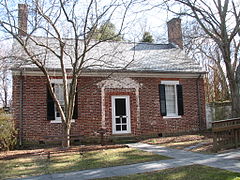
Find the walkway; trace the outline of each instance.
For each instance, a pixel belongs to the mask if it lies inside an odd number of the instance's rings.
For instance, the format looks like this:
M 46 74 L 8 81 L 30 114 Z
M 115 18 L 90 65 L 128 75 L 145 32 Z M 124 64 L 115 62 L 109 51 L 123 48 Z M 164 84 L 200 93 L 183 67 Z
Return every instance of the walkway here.
M 177 160 L 183 160 L 183 162 L 187 162 L 191 164 L 200 164 L 209 166 L 219 168 L 236 172 L 240 172 L 240 154 L 240 150 L 226 153 L 214 155 L 203 154 L 187 151 L 175 149 L 172 149 L 161 146 L 150 145 L 146 144 L 138 143 L 134 143 L 136 144 L 129 144 L 130 148 L 131 147 L 137 148 L 142 150 L 159 154 L 171 157 Z M 235 160 L 238 159 L 239 159 L 239 160 Z
M 159 170 L 176 167 L 194 164 L 200 164 L 209 166 L 228 170 L 236 172 L 240 172 L 240 160 L 235 160 L 231 158 L 240 158 L 240 152 L 238 151 L 223 154 L 215 155 L 208 155 L 196 153 L 180 150 L 174 149 L 170 149 L 165 147 L 145 144 L 141 143 L 135 143 L 133 144 L 127 144 L 131 147 L 140 149 L 146 151 L 151 152 L 170 157 L 175 159 L 148 162 L 129 165 L 112 167 L 87 170 L 80 171 L 67 173 L 54 174 L 38 176 L 27 178 L 24 179 L 28 180 L 32 180 L 32 179 L 36 180 L 41 179 L 48 180 L 52 179 L 53 180 L 63 180 L 67 179 L 68 180 L 79 179 L 83 180 L 115 176 L 121 176 L 139 173 L 149 172 Z

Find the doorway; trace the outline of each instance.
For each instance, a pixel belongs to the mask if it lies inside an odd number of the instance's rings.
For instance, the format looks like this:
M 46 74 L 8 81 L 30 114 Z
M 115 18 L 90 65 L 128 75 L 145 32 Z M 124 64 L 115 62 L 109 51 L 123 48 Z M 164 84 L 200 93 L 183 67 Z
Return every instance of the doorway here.
M 112 96 L 112 133 L 114 134 L 118 134 L 131 133 L 130 113 L 130 100 L 129 96 Z

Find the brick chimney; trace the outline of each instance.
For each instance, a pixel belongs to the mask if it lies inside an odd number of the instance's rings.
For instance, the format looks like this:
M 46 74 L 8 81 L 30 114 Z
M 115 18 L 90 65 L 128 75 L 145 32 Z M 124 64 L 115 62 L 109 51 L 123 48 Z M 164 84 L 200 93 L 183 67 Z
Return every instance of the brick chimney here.
M 26 36 L 27 34 L 27 28 L 28 12 L 28 8 L 26 4 L 18 4 L 18 29 L 19 27 L 18 31 L 18 35 L 22 36 Z
M 169 43 L 173 43 L 177 45 L 182 49 L 183 49 L 183 41 L 182 34 L 181 23 L 181 19 L 179 18 L 175 18 L 171 19 L 171 20 L 167 22 L 168 30 L 168 39 Z

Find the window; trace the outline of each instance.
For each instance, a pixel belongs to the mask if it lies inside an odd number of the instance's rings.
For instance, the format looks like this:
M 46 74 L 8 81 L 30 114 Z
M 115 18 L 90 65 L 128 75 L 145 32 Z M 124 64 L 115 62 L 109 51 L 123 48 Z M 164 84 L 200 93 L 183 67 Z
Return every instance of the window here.
M 182 114 L 183 116 L 183 102 L 182 87 L 183 86 L 179 85 L 179 81 L 162 81 L 160 85 L 159 84 L 160 107 L 161 115 L 165 117 L 180 117 Z
M 64 112 L 65 106 L 64 99 L 64 95 L 63 84 L 54 84 L 54 90 L 57 97 L 57 99 L 58 99 L 62 109 L 63 109 Z M 59 112 L 57 107 L 56 106 L 55 104 L 55 120 L 60 121 L 61 121 L 61 119 L 60 112 Z
M 167 115 L 170 116 L 176 116 L 177 114 L 176 99 L 176 86 L 174 85 L 165 85 L 166 102 L 166 107 Z
M 60 113 L 57 108 L 48 88 L 47 86 L 47 120 L 49 120 L 53 123 L 61 123 L 61 118 Z M 54 89 L 56 95 L 63 110 L 65 109 L 64 96 L 63 84 L 62 79 L 52 79 L 51 82 Z M 78 113 L 77 95 L 76 93 L 75 100 L 75 105 L 73 115 L 73 119 L 77 119 Z M 73 121 L 74 123 L 74 120 Z

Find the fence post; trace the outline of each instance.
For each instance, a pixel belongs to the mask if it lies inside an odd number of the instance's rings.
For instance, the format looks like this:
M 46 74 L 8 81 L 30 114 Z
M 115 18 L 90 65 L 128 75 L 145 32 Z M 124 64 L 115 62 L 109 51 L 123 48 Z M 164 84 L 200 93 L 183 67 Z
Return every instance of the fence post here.
M 213 151 L 216 152 L 218 151 L 217 138 L 217 133 L 213 132 Z
M 234 129 L 234 134 L 235 144 L 235 148 L 239 147 L 238 146 L 238 134 L 237 129 Z

